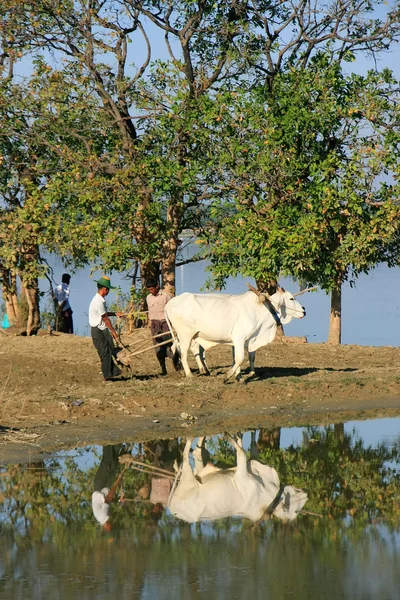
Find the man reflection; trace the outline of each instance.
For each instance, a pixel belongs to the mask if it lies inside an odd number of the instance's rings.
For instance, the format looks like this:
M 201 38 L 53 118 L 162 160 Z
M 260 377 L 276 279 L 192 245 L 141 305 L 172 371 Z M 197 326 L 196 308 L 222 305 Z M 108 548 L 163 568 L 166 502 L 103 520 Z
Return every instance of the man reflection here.
M 105 531 L 111 531 L 112 527 L 110 520 L 110 504 L 112 500 L 126 470 L 126 468 L 116 477 L 119 466 L 118 458 L 124 454 L 124 444 L 117 444 L 115 445 L 103 446 L 101 462 L 95 476 L 94 483 L 94 491 L 92 495 L 92 510 L 95 518 Z
M 135 501 L 142 501 L 148 503 L 152 506 L 148 515 L 154 522 L 158 522 L 162 516 L 167 505 L 172 485 L 175 478 L 176 461 L 179 459 L 181 453 L 178 438 L 151 441 L 146 443 L 143 460 L 165 472 L 160 474 L 155 472 L 151 473 L 147 473 L 146 480 L 142 486 L 137 492 Z M 131 455 L 124 455 L 119 458 L 119 462 L 127 466 L 131 465 L 135 461 Z M 122 492 L 121 502 L 126 500 Z

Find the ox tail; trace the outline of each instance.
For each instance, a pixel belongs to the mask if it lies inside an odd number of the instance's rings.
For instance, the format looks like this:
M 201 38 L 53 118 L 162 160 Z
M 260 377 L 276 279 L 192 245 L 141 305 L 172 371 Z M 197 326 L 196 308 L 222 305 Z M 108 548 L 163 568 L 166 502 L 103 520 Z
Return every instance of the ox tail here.
M 172 357 L 173 364 L 176 370 L 180 370 L 181 366 L 180 359 L 181 354 L 180 349 L 179 341 L 176 335 L 176 333 L 168 317 L 166 309 L 164 314 L 166 322 L 169 328 L 173 343 L 171 347 Z

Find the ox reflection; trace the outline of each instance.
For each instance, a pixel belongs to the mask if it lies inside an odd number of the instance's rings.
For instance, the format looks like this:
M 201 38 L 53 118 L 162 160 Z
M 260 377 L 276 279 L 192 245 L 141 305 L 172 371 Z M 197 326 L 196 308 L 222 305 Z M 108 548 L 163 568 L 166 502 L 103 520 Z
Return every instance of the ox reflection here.
M 209 373 L 200 348 L 206 350 L 218 344 L 232 345 L 234 349 L 234 365 L 226 372 L 225 381 L 234 375 L 240 377 L 240 369 L 247 351 L 252 352 L 274 340 L 278 323 L 287 324 L 294 318 L 304 318 L 305 309 L 294 298 L 292 294 L 279 287 L 276 293 L 268 297 L 264 294 L 250 291 L 240 295 L 214 294 L 195 294 L 186 292 L 172 299 L 165 307 L 165 316 L 174 340 L 174 346 L 178 350 L 186 376 L 192 376 L 188 361 L 188 350 L 192 350 L 198 364 L 200 373 Z
M 295 519 L 307 500 L 307 493 L 290 486 L 281 487 L 278 475 L 274 468 L 264 465 L 256 460 L 248 461 L 240 438 L 236 439 L 230 436 L 230 441 L 236 451 L 237 467 L 222 470 L 214 466 L 209 460 L 209 455 L 205 448 L 205 438 L 200 438 L 193 452 L 194 470 L 190 463 L 191 438 L 187 440 L 183 453 L 183 462 L 168 501 L 168 507 L 173 515 L 189 523 L 235 516 L 244 517 L 256 522 L 268 515 L 273 515 L 283 520 L 291 520 Z

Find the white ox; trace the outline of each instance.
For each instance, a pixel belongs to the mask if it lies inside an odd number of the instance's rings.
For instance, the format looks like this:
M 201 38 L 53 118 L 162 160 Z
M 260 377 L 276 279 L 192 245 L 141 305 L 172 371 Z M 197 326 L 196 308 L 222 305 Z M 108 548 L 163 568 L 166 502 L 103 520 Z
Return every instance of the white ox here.
M 256 460 L 248 461 L 240 439 L 236 440 L 231 437 L 231 442 L 236 450 L 237 466 L 229 469 L 220 469 L 203 459 L 204 455 L 202 443 L 198 444 L 193 452 L 196 473 L 192 469 L 189 456 L 192 440 L 188 439 L 183 452 L 183 463 L 169 497 L 167 506 L 173 515 L 189 523 L 205 520 L 212 520 L 233 516 L 244 517 L 256 522 L 268 515 L 273 515 L 283 520 L 294 520 L 308 499 L 306 492 L 290 486 L 281 487 L 279 477 L 275 469 L 262 464 Z
M 219 344 L 227 344 L 234 347 L 234 363 L 225 376 L 225 382 L 233 375 L 240 376 L 240 367 L 244 360 L 245 352 L 252 352 L 274 340 L 278 323 L 287 324 L 294 318 L 303 318 L 306 310 L 296 301 L 291 293 L 279 287 L 277 292 L 267 298 L 265 294 L 256 295 L 252 290 L 240 295 L 214 294 L 195 294 L 186 292 L 170 300 L 165 307 L 165 317 L 179 353 L 186 377 L 192 376 L 188 361 L 188 352 L 191 347 L 201 373 L 208 373 L 207 368 L 203 359 L 201 348 L 208 349 Z

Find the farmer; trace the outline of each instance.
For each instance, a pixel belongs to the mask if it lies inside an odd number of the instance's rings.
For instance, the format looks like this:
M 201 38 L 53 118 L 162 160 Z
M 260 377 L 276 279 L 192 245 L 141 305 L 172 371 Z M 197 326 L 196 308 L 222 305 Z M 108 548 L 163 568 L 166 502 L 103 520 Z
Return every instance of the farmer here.
M 95 476 L 94 483 L 94 491 L 92 495 L 92 510 L 96 519 L 105 531 L 109 531 L 112 529 L 110 521 L 110 504 L 121 481 L 125 470 L 121 472 L 116 479 L 116 475 L 119 468 L 119 464 L 118 459 L 124 451 L 124 447 L 121 443 L 116 445 L 103 446 L 102 457 L 100 464 Z
M 171 295 L 160 289 L 159 282 L 155 279 L 151 278 L 146 280 L 146 287 L 149 293 L 146 298 L 148 309 L 148 325 L 150 328 L 152 336 L 161 335 L 153 340 L 153 344 L 155 345 L 167 340 L 171 339 L 169 328 L 164 316 L 164 308 L 167 302 L 172 299 Z M 166 356 L 172 358 L 172 353 L 171 351 L 172 339 L 171 344 L 162 346 L 155 348 L 155 352 L 161 368 L 161 376 L 167 375 L 166 364 Z M 162 332 L 166 335 L 161 336 Z
M 120 317 L 121 313 L 108 312 L 105 299 L 111 289 L 117 289 L 111 285 L 109 276 L 103 275 L 100 279 L 96 281 L 98 290 L 91 302 L 89 306 L 89 323 L 91 327 L 91 335 L 93 343 L 101 360 L 101 367 L 105 382 L 114 380 L 121 372 L 114 362 L 112 352 L 114 349 L 112 338 L 119 342 L 117 334 L 110 320 L 109 316 L 116 316 Z
M 58 325 L 57 330 L 61 331 L 68 334 L 73 334 L 73 321 L 72 316 L 73 312 L 69 303 L 70 287 L 69 287 L 71 276 L 66 273 L 62 275 L 62 282 L 56 288 L 54 294 L 56 300 L 58 304 Z

